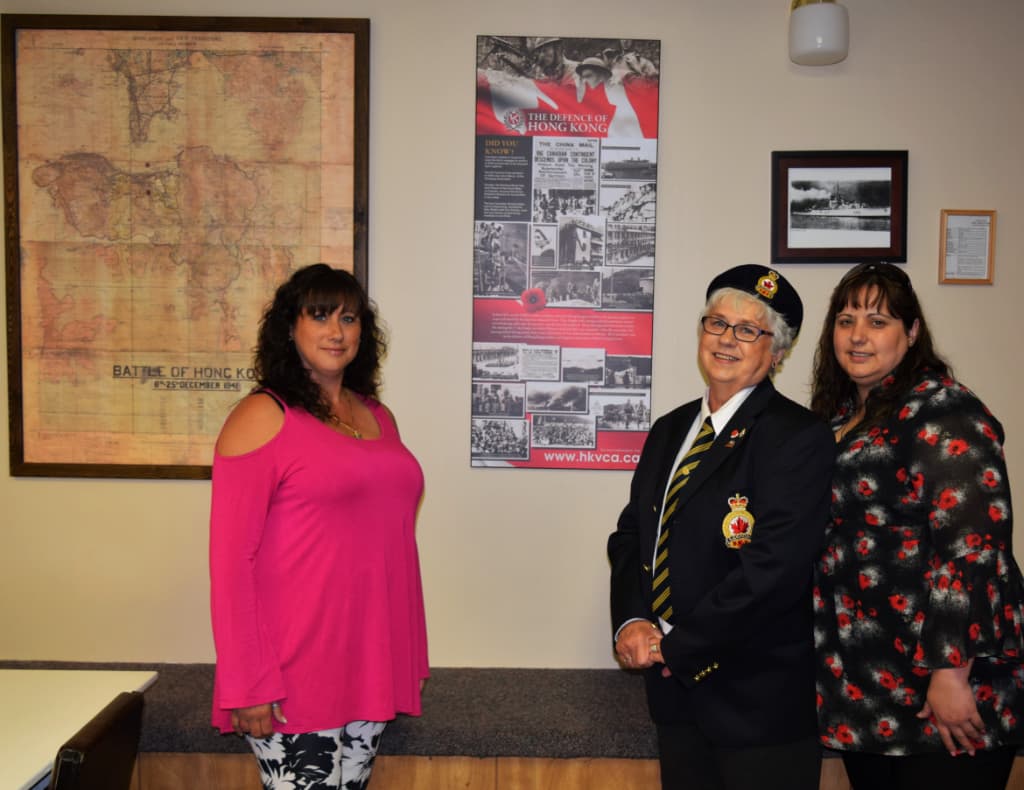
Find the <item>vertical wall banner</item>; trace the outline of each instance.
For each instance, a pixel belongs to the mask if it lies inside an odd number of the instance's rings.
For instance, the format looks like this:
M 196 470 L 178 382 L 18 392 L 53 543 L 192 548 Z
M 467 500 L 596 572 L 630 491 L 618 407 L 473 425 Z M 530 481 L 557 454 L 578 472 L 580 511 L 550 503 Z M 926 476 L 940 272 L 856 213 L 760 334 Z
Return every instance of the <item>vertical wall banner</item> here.
M 477 38 L 476 167 L 474 214 L 471 458 L 473 466 L 592 469 L 633 469 L 650 425 L 660 41 L 650 40 L 501 36 Z

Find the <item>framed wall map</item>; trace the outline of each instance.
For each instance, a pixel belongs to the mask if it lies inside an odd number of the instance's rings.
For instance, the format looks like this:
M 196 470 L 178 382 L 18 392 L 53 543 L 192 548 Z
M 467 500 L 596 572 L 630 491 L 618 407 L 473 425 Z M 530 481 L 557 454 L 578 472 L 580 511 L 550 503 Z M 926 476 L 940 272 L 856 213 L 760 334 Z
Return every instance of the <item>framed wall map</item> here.
M 207 479 L 216 435 L 229 410 L 253 385 L 252 356 L 260 314 L 276 288 L 294 269 L 320 260 L 353 272 L 366 284 L 369 20 L 333 19 L 5 15 L 0 17 L 5 198 L 11 475 Z

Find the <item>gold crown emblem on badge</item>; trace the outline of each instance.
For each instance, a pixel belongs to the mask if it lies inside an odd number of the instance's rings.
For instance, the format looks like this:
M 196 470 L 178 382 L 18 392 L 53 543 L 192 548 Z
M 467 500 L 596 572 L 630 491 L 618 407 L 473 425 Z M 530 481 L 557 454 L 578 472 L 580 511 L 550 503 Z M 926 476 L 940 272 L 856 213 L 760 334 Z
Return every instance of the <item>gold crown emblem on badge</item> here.
M 773 299 L 778 292 L 779 287 L 777 281 L 779 277 L 778 273 L 770 270 L 766 275 L 758 280 L 756 287 L 757 292 L 766 299 Z
M 728 503 L 733 511 L 744 511 L 749 501 L 749 498 L 742 496 L 738 493 L 736 495 L 728 499 Z
M 725 544 L 729 549 L 738 549 L 751 542 L 755 520 L 753 516 L 747 509 L 749 498 L 737 493 L 728 499 L 731 510 L 723 519 L 722 528 Z

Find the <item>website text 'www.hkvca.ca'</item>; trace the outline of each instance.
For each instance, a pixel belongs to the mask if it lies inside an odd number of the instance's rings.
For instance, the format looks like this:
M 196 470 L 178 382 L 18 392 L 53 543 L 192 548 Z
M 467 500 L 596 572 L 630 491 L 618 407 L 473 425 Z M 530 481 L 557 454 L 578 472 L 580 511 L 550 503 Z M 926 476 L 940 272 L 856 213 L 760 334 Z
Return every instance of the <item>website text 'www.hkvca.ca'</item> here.
M 617 464 L 621 463 L 636 464 L 639 460 L 639 453 L 626 452 L 628 453 L 587 450 L 577 450 L 573 451 L 543 451 L 543 457 L 545 462 L 568 464 L 593 464 L 597 463 L 610 464 Z

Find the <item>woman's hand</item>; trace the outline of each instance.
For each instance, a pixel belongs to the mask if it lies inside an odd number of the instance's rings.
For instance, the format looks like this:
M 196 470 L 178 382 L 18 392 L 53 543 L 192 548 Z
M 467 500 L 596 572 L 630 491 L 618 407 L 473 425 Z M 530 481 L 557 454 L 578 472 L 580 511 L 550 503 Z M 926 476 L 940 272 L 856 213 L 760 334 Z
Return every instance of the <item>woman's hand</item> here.
M 973 757 L 976 750 L 976 744 L 982 741 L 984 733 L 984 724 L 978 712 L 975 697 L 968 680 L 973 659 L 964 667 L 932 670 L 926 702 L 916 717 L 924 719 L 933 717 L 943 743 L 952 756 L 962 749 Z
M 651 622 L 639 620 L 628 624 L 620 631 L 619 636 L 615 644 L 615 653 L 621 664 L 628 669 L 645 669 L 656 663 L 665 663 L 660 651 L 660 644 L 664 636 L 658 627 Z
M 274 719 L 282 723 L 288 723 L 278 703 L 268 703 L 260 705 L 233 709 L 231 715 L 231 722 L 236 735 L 250 735 L 257 738 L 266 737 L 274 733 L 273 723 Z

